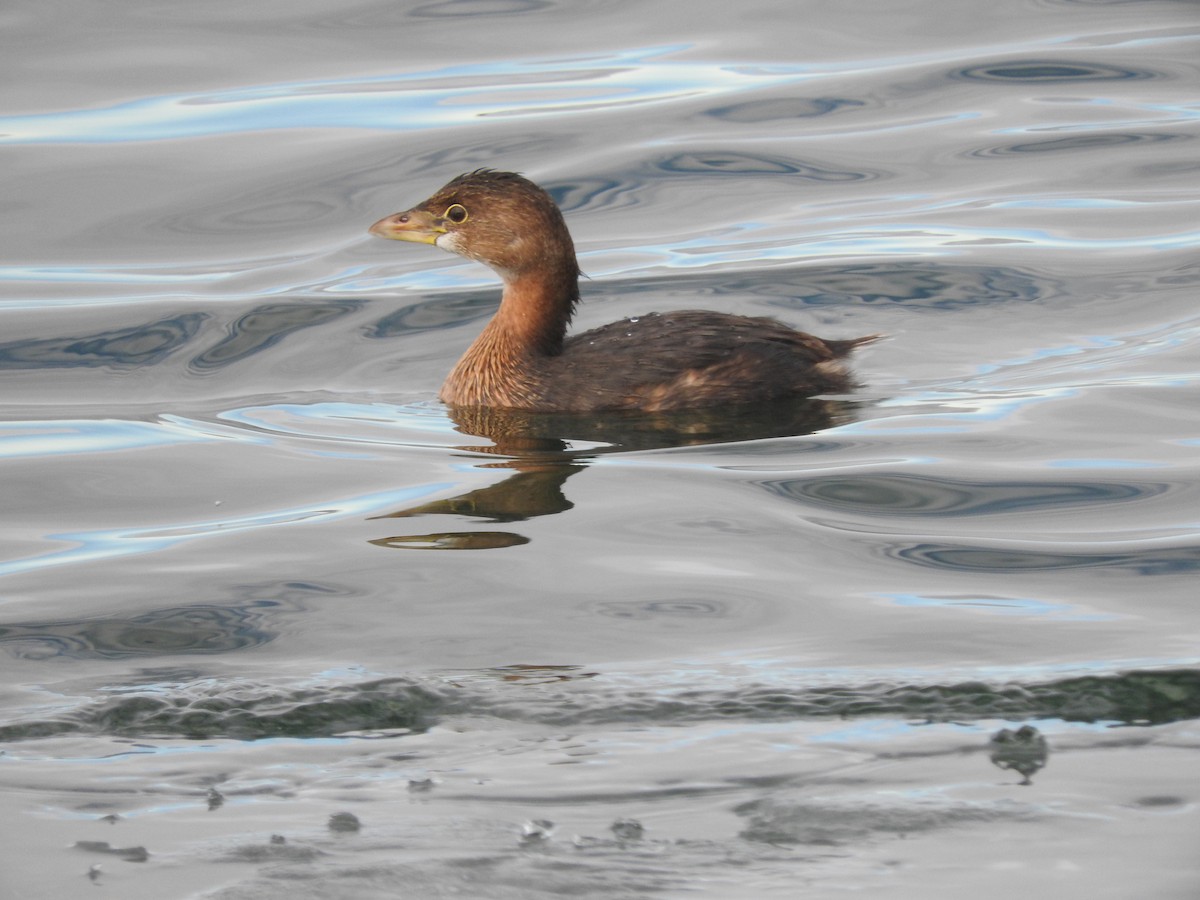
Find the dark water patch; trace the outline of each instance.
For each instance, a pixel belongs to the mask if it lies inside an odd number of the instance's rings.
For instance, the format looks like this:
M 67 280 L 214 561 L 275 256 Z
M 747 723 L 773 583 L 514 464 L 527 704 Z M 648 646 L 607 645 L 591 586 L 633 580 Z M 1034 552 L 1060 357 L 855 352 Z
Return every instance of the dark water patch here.
M 599 177 L 593 177 L 545 185 L 547 190 L 564 213 L 571 213 L 587 209 L 610 209 L 633 205 L 636 193 L 644 186 L 633 180 Z
M 1179 133 L 1118 133 L 1097 133 L 1014 144 L 1006 146 L 971 151 L 968 155 L 977 158 L 1014 156 L 1018 154 L 1063 152 L 1074 153 L 1099 149 L 1107 149 L 1119 146 L 1179 139 L 1191 139 L 1191 135 Z
M 107 841 L 76 841 L 73 848 L 92 853 L 109 855 L 130 862 L 146 862 L 151 855 L 143 845 L 120 848 L 111 846 Z
M 208 605 L 183 606 L 158 610 L 131 617 L 111 616 L 86 620 L 0 625 L 0 644 L 15 644 L 14 655 L 26 659 L 61 657 L 80 659 L 121 659 L 182 654 L 218 654 L 258 646 L 273 640 L 274 632 L 263 627 L 264 612 L 279 605 L 270 601 L 260 601 L 245 607 L 227 607 Z
M 785 309 L 802 309 L 817 306 L 845 307 L 866 304 L 898 304 L 917 309 L 943 310 L 1016 301 L 1035 301 L 1059 293 L 1059 282 L 1013 269 L 996 267 L 947 266 L 917 263 L 881 263 L 829 268 L 804 267 L 660 277 L 649 280 L 601 281 L 583 284 L 584 302 L 590 297 L 628 298 L 641 292 L 652 296 L 647 302 L 659 304 L 661 296 L 684 295 L 694 298 L 733 296 L 758 297 L 769 305 Z M 692 304 L 702 305 L 698 298 Z
M 599 676 L 598 672 L 586 670 L 581 666 L 545 664 L 514 664 L 488 669 L 479 674 L 488 679 L 497 679 L 508 683 L 533 684 L 542 684 L 561 683 L 592 679 Z
M 1200 670 L 1187 669 L 1079 677 L 1034 684 L 966 682 L 940 686 L 882 682 L 859 685 L 784 688 L 754 684 L 732 690 L 624 689 L 604 692 L 602 675 L 581 680 L 503 680 L 512 690 L 497 691 L 494 678 L 480 691 L 468 678 L 435 680 L 398 677 L 351 685 L 290 690 L 239 681 L 205 680 L 166 688 L 160 680 L 140 692 L 135 684 L 121 687 L 121 693 L 67 715 L 0 726 L 0 740 L 15 740 L 73 733 L 94 733 L 131 737 L 259 739 L 273 737 L 313 738 L 383 730 L 422 731 L 448 716 L 465 715 L 564 726 L 623 723 L 683 724 L 727 719 L 756 722 L 830 718 L 889 717 L 931 722 L 964 722 L 992 719 L 1024 722 L 1041 719 L 1131 725 L 1154 725 L 1200 718 Z
M 407 14 L 414 18 L 439 19 L 452 18 L 519 15 L 539 12 L 551 9 L 555 5 L 549 0 L 440 0 L 440 2 L 427 3 L 413 8 Z
M 773 304 L 786 307 L 835 305 L 893 303 L 911 307 L 944 310 L 1042 299 L 1059 288 L 1053 281 L 1012 268 L 980 266 L 947 266 L 920 263 L 902 264 L 883 263 L 848 266 L 827 270 L 789 272 L 781 279 L 768 277 L 765 273 L 743 281 L 723 284 L 717 289 L 718 293 L 751 291 L 754 295 L 771 297 Z
M 487 290 L 448 294 L 410 305 L 387 315 L 365 330 L 365 335 L 370 338 L 383 339 L 408 334 L 451 328 L 489 317 L 495 313 L 499 302 L 497 290 Z
M 221 858 L 228 861 L 258 864 L 287 862 L 292 863 L 299 862 L 308 863 L 327 855 L 325 851 L 313 846 L 287 840 L 284 835 L 273 834 L 268 841 L 263 842 L 242 844 L 232 849 Z
M 228 335 L 216 344 L 193 358 L 188 366 L 194 371 L 199 372 L 217 369 L 241 360 L 273 346 L 293 332 L 327 323 L 361 308 L 364 302 L 356 300 L 317 301 L 297 299 L 289 302 L 262 305 L 241 316 L 230 326 Z
M 1186 805 L 1188 801 L 1184 797 L 1173 795 L 1152 795 L 1139 798 L 1133 801 L 1134 805 L 1146 809 L 1169 809 L 1178 808 Z
M 123 686 L 121 696 L 102 701 L 78 716 L 0 727 L 0 741 L 80 732 L 125 736 L 200 739 L 224 738 L 247 740 L 277 737 L 308 738 L 330 736 L 358 730 L 425 730 L 436 713 L 452 708 L 447 696 L 433 687 L 401 678 L 350 687 L 283 691 L 250 683 L 206 680 L 169 689 L 149 689 L 137 693 L 135 686 Z
M 264 582 L 234 587 L 234 600 L 226 604 L 203 603 L 168 607 L 134 615 L 97 616 L 78 620 L 0 624 L 0 644 L 12 644 L 11 651 L 18 658 L 38 660 L 59 657 L 74 659 L 126 659 L 199 654 L 219 654 L 264 645 L 279 634 L 274 622 L 281 613 L 296 611 L 310 598 L 345 595 L 347 590 L 336 585 L 308 582 Z
M 622 716 L 660 722 L 705 720 L 722 717 L 755 720 L 776 720 L 794 718 L 900 717 L 933 722 L 993 719 L 1022 722 L 1040 719 L 1059 719 L 1063 721 L 1133 725 L 1163 724 L 1200 718 L 1200 670 L 1188 669 L 1158 672 L 1135 672 L 1112 676 L 1088 676 L 1034 684 L 992 684 L 973 682 L 945 685 L 910 685 L 887 683 L 790 691 L 774 687 L 755 686 L 731 693 L 692 691 L 670 695 L 630 692 Z M 612 721 L 612 710 L 598 710 L 585 715 L 586 720 Z
M 972 546 L 961 544 L 924 542 L 892 546 L 886 552 L 887 556 L 923 567 L 964 572 L 1008 573 L 1049 572 L 1085 569 L 1104 569 L 1122 574 L 1147 576 L 1192 574 L 1200 570 L 1200 546 L 1150 547 L 1142 551 L 1113 552 L 1068 550 L 1035 550 L 1009 546 Z
M 38 369 L 83 367 L 127 369 L 156 364 L 194 338 L 208 315 L 201 313 L 189 313 L 135 326 L 108 330 L 80 336 L 43 339 L 25 339 L 0 344 L 0 369 Z
M 1170 287 L 1200 285 L 1200 263 L 1190 262 L 1172 269 L 1167 269 L 1154 275 L 1147 284 L 1146 288 L 1153 287 L 1166 286 Z M 1200 162 L 1194 166 L 1195 170 L 1200 171 Z
M 642 291 L 657 291 L 700 296 L 740 295 L 763 298 L 769 305 L 790 309 L 824 306 L 899 304 L 912 308 L 942 310 L 1039 300 L 1061 293 L 1062 287 L 1058 281 L 1010 267 L 940 265 L 939 263 L 875 263 L 828 268 L 801 266 L 766 270 L 675 276 L 646 281 L 601 282 L 584 285 L 585 296 L 624 296 Z
M 878 172 L 873 173 L 841 170 L 790 158 L 721 150 L 688 152 L 665 157 L 654 165 L 657 170 L 671 174 L 743 176 L 780 175 L 821 182 L 852 182 L 870 180 L 880 177 Z
M 772 121 L 784 121 L 797 118 L 811 118 L 829 114 L 841 109 L 866 106 L 863 101 L 846 98 L 819 97 L 815 98 L 797 97 L 777 97 L 769 99 L 750 101 L 708 109 L 704 114 L 711 117 L 740 124 L 747 124 Z
M 1116 66 L 1067 60 L 1016 60 L 1012 61 L 986 63 L 957 70 L 951 73 L 951 77 L 966 80 L 1027 85 L 1031 83 L 1044 84 L 1061 84 L 1081 82 L 1099 82 L 1141 80 L 1164 77 L 1150 70 L 1130 69 Z
M 605 617 L 638 621 L 661 620 L 731 619 L 731 604 L 718 600 L 694 598 L 678 598 L 667 600 L 639 601 L 602 601 L 590 605 L 590 611 Z
M 1131 169 L 1130 174 L 1138 179 L 1149 178 L 1168 178 L 1191 177 L 1200 171 L 1200 160 L 1182 159 L 1138 166 Z
M 581 282 L 583 300 L 609 298 L 626 301 L 638 294 L 647 294 L 645 313 L 661 305 L 663 297 L 687 295 L 692 305 L 703 306 L 699 298 L 737 296 L 762 298 L 768 305 L 789 309 L 828 306 L 900 304 L 910 308 L 945 310 L 1013 302 L 1030 302 L 1061 295 L 1064 291 L 1062 281 L 1011 267 L 912 263 L 872 263 L 834 267 L 794 266 L 758 270 L 658 276 L 646 279 L 609 279 Z M 498 301 L 498 290 L 494 289 L 447 292 L 392 312 L 364 331 L 369 338 L 387 338 L 415 332 L 452 328 L 494 315 Z
M 1020 805 L 928 799 L 922 803 L 913 803 L 911 798 L 894 804 L 851 797 L 792 799 L 772 797 L 738 805 L 733 811 L 748 820 L 740 835 L 745 840 L 775 845 L 806 844 L 826 847 L 848 845 L 860 847 L 865 841 L 882 836 L 901 837 L 989 823 L 1023 821 L 1037 816 L 1032 807 Z
M 1171 485 L 1162 483 L 1094 482 L 978 482 L 911 475 L 892 475 L 876 474 L 840 476 L 828 478 L 763 481 L 760 485 L 775 495 L 832 510 L 850 513 L 890 516 L 965 516 L 1026 512 L 1038 509 L 1062 509 L 1139 500 L 1163 495 L 1171 490 Z

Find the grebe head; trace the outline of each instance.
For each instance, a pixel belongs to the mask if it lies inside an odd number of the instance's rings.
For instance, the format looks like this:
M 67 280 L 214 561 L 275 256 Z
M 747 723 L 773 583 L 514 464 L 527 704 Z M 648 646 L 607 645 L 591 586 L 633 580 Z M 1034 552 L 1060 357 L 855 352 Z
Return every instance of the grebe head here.
M 429 244 L 486 264 L 498 272 L 506 281 L 538 271 L 578 277 L 573 243 L 559 208 L 545 191 L 517 173 L 481 169 L 456 177 L 428 199 L 406 211 L 388 216 L 371 226 L 370 233 L 383 238 Z

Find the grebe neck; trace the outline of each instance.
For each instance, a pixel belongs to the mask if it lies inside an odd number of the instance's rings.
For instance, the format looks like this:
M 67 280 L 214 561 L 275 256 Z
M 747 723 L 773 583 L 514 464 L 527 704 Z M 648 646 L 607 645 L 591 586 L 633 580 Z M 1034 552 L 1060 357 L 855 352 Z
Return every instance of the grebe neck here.
M 569 267 L 563 266 L 556 271 L 537 270 L 503 274 L 504 286 L 500 307 L 476 343 L 486 341 L 497 349 L 503 348 L 523 356 L 555 356 L 561 353 L 567 328 L 579 298 L 577 267 L 572 259 Z
M 537 399 L 534 371 L 536 360 L 561 355 L 566 329 L 578 298 L 578 274 L 547 277 L 544 272 L 515 274 L 504 273 L 504 291 L 500 306 L 495 315 L 457 363 L 442 387 L 441 399 L 451 405 L 520 407 Z

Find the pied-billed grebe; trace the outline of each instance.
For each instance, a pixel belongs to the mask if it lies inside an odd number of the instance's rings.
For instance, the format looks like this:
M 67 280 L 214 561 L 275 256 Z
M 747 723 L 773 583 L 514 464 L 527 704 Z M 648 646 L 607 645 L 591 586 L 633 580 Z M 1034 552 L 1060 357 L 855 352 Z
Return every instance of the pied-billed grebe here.
M 386 217 L 369 228 L 372 234 L 389 239 L 431 244 L 488 265 L 502 278 L 505 290 L 497 313 L 449 374 L 438 395 L 445 404 L 550 412 L 617 410 L 670 411 L 781 400 L 849 390 L 853 384 L 843 360 L 853 349 L 875 337 L 830 342 L 792 329 L 772 319 L 693 310 L 638 316 L 565 338 L 566 330 L 579 298 L 579 270 L 572 240 L 559 208 L 545 191 L 519 174 L 481 169 L 456 177 L 428 199 L 409 210 Z

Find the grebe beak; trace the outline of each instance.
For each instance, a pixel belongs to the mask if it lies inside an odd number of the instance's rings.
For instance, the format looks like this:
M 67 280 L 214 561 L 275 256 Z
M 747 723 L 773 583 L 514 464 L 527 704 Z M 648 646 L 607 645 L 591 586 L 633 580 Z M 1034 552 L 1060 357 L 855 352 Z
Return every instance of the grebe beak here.
M 443 220 L 427 212 L 420 210 L 410 210 L 383 218 L 370 227 L 370 234 L 387 239 L 429 244 L 436 244 L 437 238 L 447 232 Z

